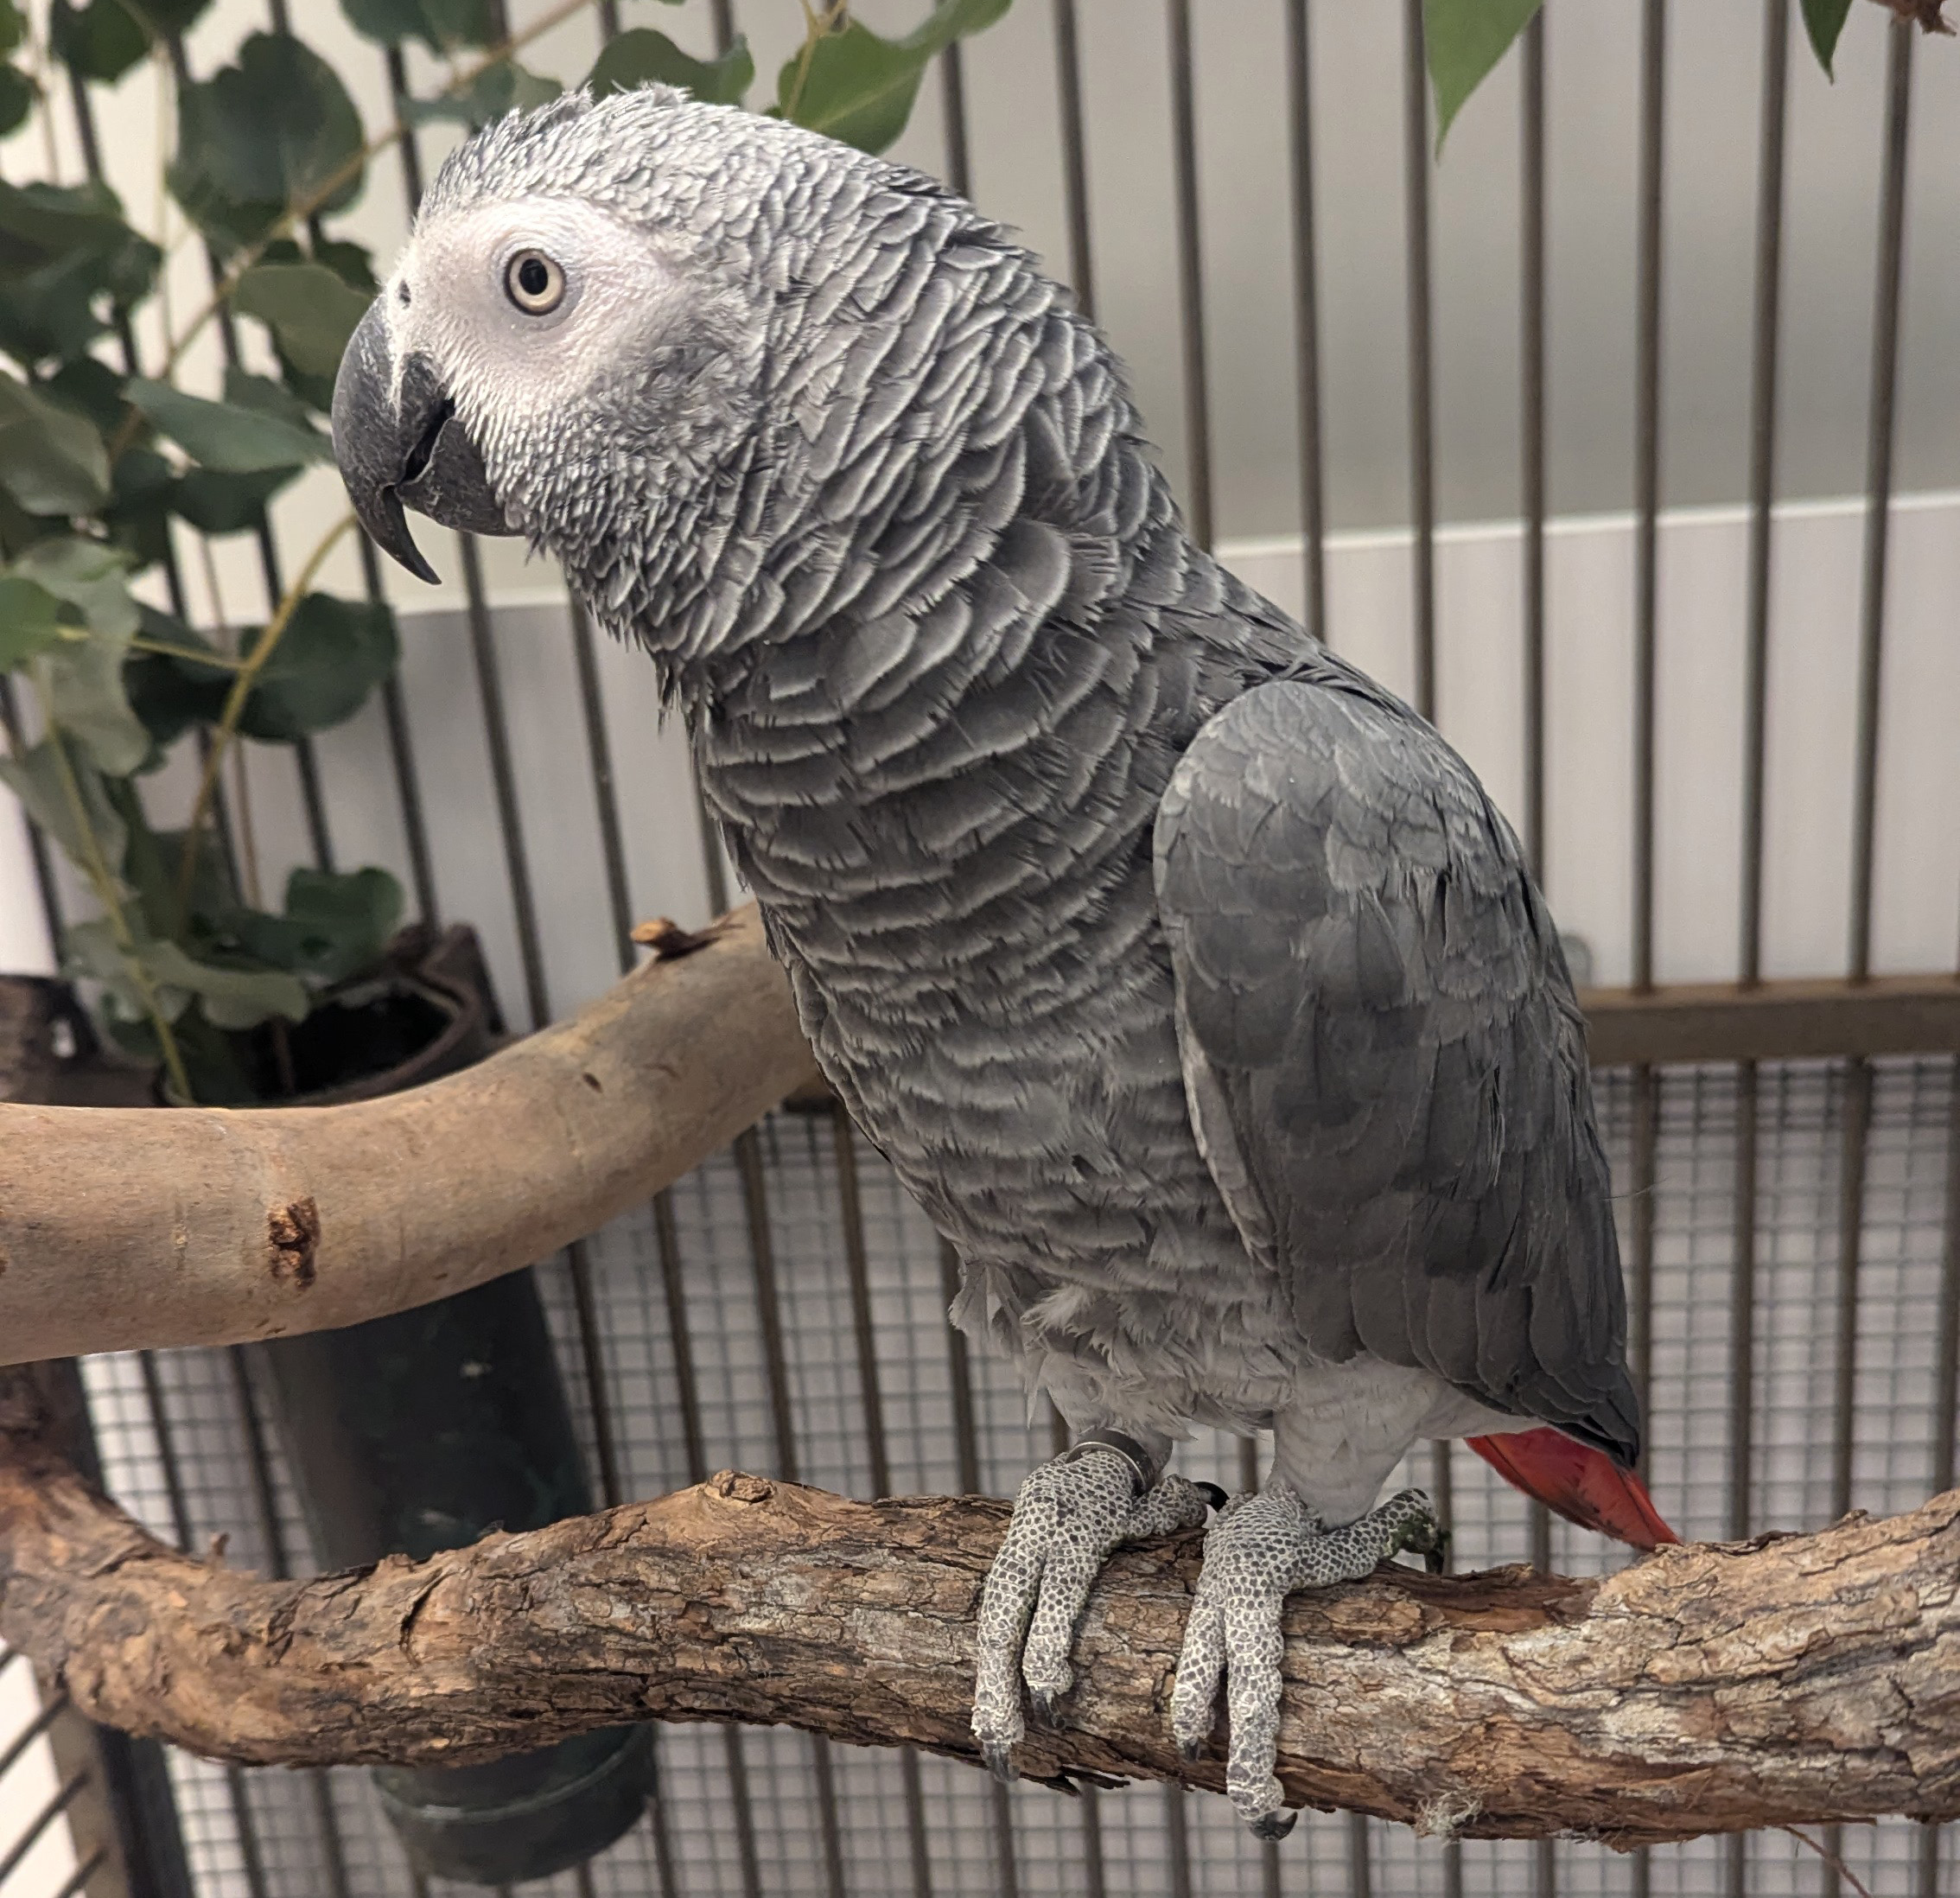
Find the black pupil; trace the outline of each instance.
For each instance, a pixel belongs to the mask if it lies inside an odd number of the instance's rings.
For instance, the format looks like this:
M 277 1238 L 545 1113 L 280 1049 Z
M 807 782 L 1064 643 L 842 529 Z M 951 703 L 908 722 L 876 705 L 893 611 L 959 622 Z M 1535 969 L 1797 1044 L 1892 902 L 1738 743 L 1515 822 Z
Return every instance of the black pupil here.
M 541 297 L 550 287 L 550 274 L 545 262 L 536 257 L 529 257 L 519 264 L 517 277 L 519 287 L 525 295 L 533 298 Z

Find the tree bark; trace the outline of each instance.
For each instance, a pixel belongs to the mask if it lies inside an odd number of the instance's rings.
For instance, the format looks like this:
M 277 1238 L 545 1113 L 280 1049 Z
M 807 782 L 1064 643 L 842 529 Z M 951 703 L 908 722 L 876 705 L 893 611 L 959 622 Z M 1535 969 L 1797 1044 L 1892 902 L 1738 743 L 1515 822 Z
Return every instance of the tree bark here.
M 266 1582 L 167 1550 L 86 1486 L 41 1439 L 31 1373 L 0 1386 L 0 1634 L 60 1673 L 79 1708 L 95 1719 L 242 1763 L 470 1763 L 607 1724 L 649 1718 L 792 1724 L 851 1744 L 908 1743 L 972 1761 L 967 1724 L 977 1597 L 1008 1508 L 978 1498 L 862 1502 L 732 1472 L 678 1494 L 435 1556 L 302 1582 Z M 1289 1608 L 1280 1772 L 1290 1799 L 1483 1837 L 1580 1833 L 1622 1847 L 1762 1825 L 1960 1813 L 1960 1491 L 1905 1516 L 1750 1545 L 1666 1548 L 1603 1583 L 1504 1570 L 1453 1579 L 1386 1568 L 1365 1583 L 1295 1595 Z M 1168 1739 L 1167 1699 L 1201 1550 L 1195 1534 L 1119 1551 L 1096 1590 L 1076 1645 L 1079 1679 L 1055 1730 L 1032 1729 L 1018 1757 L 1024 1774 L 1051 1784 L 1144 1776 L 1219 1788 L 1222 1753 L 1186 1764 Z
M 753 907 L 729 917 L 708 939 L 652 933 L 656 958 L 579 1013 L 459 1074 L 409 1092 L 341 1106 L 240 1111 L 0 1104 L 0 1365 L 113 1349 L 234 1342 L 338 1327 L 443 1297 L 547 1256 L 680 1177 L 815 1073 L 781 971 L 767 953 Z

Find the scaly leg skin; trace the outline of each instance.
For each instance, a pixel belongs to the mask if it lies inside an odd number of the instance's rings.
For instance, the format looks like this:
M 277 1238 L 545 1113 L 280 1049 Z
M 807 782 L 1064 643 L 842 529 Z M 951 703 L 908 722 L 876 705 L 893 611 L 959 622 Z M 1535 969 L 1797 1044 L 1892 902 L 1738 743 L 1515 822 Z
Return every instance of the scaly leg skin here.
M 1020 1487 L 1009 1530 L 985 1582 L 977 1629 L 977 1670 L 971 1726 L 990 1767 L 1003 1780 L 1014 1778 L 1009 1751 L 1025 1735 L 1020 1685 L 1024 1678 L 1041 1718 L 1051 1718 L 1054 1704 L 1074 1683 L 1068 1653 L 1093 1582 L 1110 1553 L 1122 1542 L 1200 1526 L 1223 1492 L 1168 1474 L 1145 1489 L 1145 1477 L 1132 1457 L 1092 1443 L 1032 1470 Z
M 1261 1839 L 1281 1839 L 1292 1829 L 1297 1814 L 1282 1807 L 1282 1788 L 1275 1773 L 1282 1688 L 1282 1603 L 1294 1589 L 1363 1578 L 1401 1549 L 1439 1556 L 1443 1536 L 1427 1498 L 1420 1490 L 1403 1490 L 1365 1516 L 1331 1532 L 1289 1489 L 1280 1486 L 1232 1499 L 1206 1533 L 1203 1564 L 1175 1677 L 1171 1710 L 1173 1735 L 1187 1759 L 1198 1758 L 1209 1737 L 1219 1675 L 1225 1673 L 1230 1736 L 1226 1789 L 1238 1812 Z

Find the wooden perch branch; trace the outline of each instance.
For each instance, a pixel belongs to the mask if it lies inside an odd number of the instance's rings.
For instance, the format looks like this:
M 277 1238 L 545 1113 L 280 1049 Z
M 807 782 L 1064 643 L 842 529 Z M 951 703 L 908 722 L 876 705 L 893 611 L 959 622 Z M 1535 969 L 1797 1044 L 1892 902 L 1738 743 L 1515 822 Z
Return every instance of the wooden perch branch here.
M 436 1556 L 300 1583 L 264 1582 L 169 1551 L 91 1491 L 39 1439 L 29 1374 L 1 1381 L 0 1564 L 0 1634 L 61 1674 L 78 1707 L 98 1720 L 244 1763 L 467 1763 L 602 1725 L 651 1718 L 792 1724 L 854 1744 L 910 1743 L 972 1761 L 966 1726 L 977 1590 L 1007 1519 L 1005 1505 L 973 1499 L 862 1502 L 732 1473 L 672 1496 Z M 1289 1614 L 1281 1771 L 1289 1798 L 1486 1837 L 1581 1832 L 1622 1847 L 1764 1825 L 1960 1812 L 1960 1491 L 1908 1514 L 1759 1545 L 1668 1548 L 1603 1583 L 1540 1577 L 1517 1569 L 1450 1580 L 1389 1569 L 1367 1583 L 1295 1597 Z M 1079 1679 L 1057 1730 L 1032 1729 L 1019 1761 L 1031 1778 L 1149 1777 L 1219 1788 L 1222 1754 L 1186 1766 L 1169 1742 L 1165 1709 L 1200 1551 L 1196 1535 L 1120 1552 L 1096 1591 L 1076 1648 Z
M 341 1326 L 449 1295 L 546 1256 L 678 1178 L 812 1075 L 815 1067 L 753 907 L 732 915 L 699 952 L 646 965 L 571 1019 L 520 1041 L 466 1072 L 410 1092 L 337 1107 L 240 1111 L 0 1105 L 0 1365 L 119 1348 L 231 1342 Z

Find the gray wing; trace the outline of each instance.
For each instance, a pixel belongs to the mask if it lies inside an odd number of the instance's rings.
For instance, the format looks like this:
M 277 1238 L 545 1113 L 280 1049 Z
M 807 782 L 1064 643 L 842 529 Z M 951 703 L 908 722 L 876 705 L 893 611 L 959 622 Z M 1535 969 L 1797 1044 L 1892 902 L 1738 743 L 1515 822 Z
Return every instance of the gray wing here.
M 1625 1308 L 1606 1163 L 1594 1131 L 1583 1029 L 1556 933 L 1510 831 L 1463 761 L 1408 710 L 1330 661 L 1311 662 L 1238 698 L 1207 722 L 1177 767 L 1155 825 L 1156 889 L 1176 978 L 1179 1037 L 1194 1127 L 1246 1243 L 1284 1277 L 1308 1348 L 1335 1362 L 1365 1352 L 1401 1366 L 1425 1367 L 1494 1408 L 1551 1423 L 1629 1464 L 1639 1453 L 1637 1405 L 1624 1365 Z

